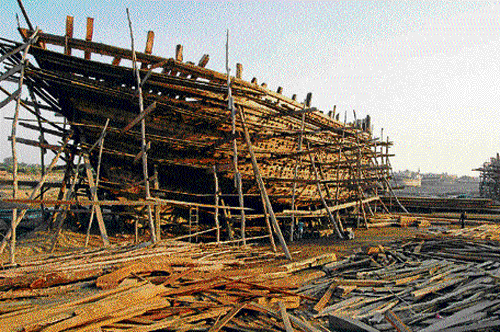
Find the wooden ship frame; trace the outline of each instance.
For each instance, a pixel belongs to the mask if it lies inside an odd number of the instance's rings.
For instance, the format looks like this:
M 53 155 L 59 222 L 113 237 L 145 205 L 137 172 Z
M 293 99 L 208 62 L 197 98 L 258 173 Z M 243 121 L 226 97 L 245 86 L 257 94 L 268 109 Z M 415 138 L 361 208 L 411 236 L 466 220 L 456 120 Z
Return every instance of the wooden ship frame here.
M 242 64 L 237 64 L 235 76 L 205 68 L 210 57 L 205 54 L 197 64 L 183 61 L 183 46 L 177 45 L 174 59 L 152 55 L 154 33 L 149 31 L 144 52 L 135 52 L 130 18 L 131 50 L 93 42 L 93 19 L 87 18 L 86 39 L 73 38 L 73 17 L 67 16 L 65 36 L 58 36 L 34 28 L 23 10 L 29 28 L 19 28 L 23 42 L 0 39 L 0 62 L 3 66 L 0 81 L 13 81 L 18 89 L 12 92 L 0 87 L 7 98 L 0 103 L 0 109 L 12 101 L 16 103 L 10 139 L 15 166 L 17 162 L 16 145 L 25 144 L 39 147 L 43 153 L 53 150 L 55 157 L 50 165 L 43 165 L 42 177 L 29 199 L 19 199 L 16 166 L 13 177 L 14 195 L 9 201 L 34 205 L 55 206 L 51 224 L 55 226 L 54 245 L 68 211 L 74 206 L 91 206 L 89 230 L 95 215 L 105 246 L 109 243 L 102 211 L 103 205 L 115 211 L 135 211 L 135 221 L 142 220 L 149 226 L 152 241 L 160 240 L 162 214 L 180 207 L 189 212 L 188 238 L 212 232 L 216 242 L 221 243 L 221 231 L 233 242 L 247 243 L 247 225 L 262 224 L 265 235 L 254 238 L 269 237 L 274 248 L 274 236 L 278 239 L 286 255 L 290 257 L 282 230 L 286 229 L 291 241 L 298 218 L 322 218 L 340 239 L 347 236 L 338 211 L 355 208 L 365 221 L 375 205 L 383 206 L 377 193 L 390 190 L 389 141 L 372 137 L 370 117 L 349 124 L 340 121 L 335 109 L 327 115 L 311 106 L 311 93 L 303 103 L 284 95 L 280 86 L 275 93 L 254 78 L 249 82 L 242 79 Z M 57 201 L 43 199 L 44 186 L 47 176 L 56 166 L 59 159 L 65 159 L 65 173 Z M 9 239 L 15 247 L 15 230 L 24 215 L 24 210 L 14 211 L 12 229 L 7 233 L 0 248 L 4 249 Z M 38 131 L 41 139 L 36 141 L 16 137 L 17 125 Z M 36 125 L 19 118 L 21 108 L 33 115 Z M 200 214 L 212 221 L 213 228 L 200 228 Z M 64 117 L 64 125 L 51 120 L 50 113 Z M 231 224 L 240 230 L 236 240 L 230 230 Z M 47 144 L 48 135 L 59 140 L 57 144 Z M 221 224 L 220 219 L 226 219 L 225 229 Z

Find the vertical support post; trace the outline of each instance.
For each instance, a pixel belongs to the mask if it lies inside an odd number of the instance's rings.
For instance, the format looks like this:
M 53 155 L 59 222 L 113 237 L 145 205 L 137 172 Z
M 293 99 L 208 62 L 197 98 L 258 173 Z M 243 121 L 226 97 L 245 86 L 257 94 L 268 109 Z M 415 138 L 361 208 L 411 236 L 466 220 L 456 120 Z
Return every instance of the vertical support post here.
M 300 130 L 297 146 L 297 150 L 298 154 L 296 158 L 294 170 L 294 178 L 292 190 L 292 199 L 291 208 L 294 212 L 296 208 L 296 197 L 297 185 L 298 169 L 300 165 L 302 160 L 300 152 L 302 151 L 303 135 L 304 128 L 305 124 L 305 113 L 302 113 L 301 121 Z M 290 231 L 289 240 L 292 241 L 294 240 L 294 232 L 296 220 L 295 214 L 293 212 L 290 225 Z
M 216 167 L 214 164 L 213 169 L 214 181 L 215 189 L 214 187 L 215 195 L 215 207 L 214 218 L 216 229 L 217 227 L 216 234 L 216 241 L 218 245 L 220 242 L 220 233 L 219 212 L 219 185 Z
M 192 209 L 194 208 L 190 207 L 189 209 L 188 224 L 189 232 L 188 230 L 189 240 L 190 244 L 192 241 L 192 218 L 193 220 L 192 213 L 193 215 Z
M 138 223 L 139 221 L 137 217 L 134 220 L 134 232 L 135 238 L 134 236 L 135 242 L 133 243 L 137 244 L 139 241 L 139 227 Z
M 92 41 L 93 35 L 93 31 L 94 19 L 90 17 L 87 17 L 86 34 L 86 41 Z M 91 52 L 86 50 L 84 53 L 84 58 L 88 60 L 92 59 L 91 58 Z
M 146 199 L 151 199 L 148 173 L 146 144 L 146 131 L 145 118 L 143 117 L 141 121 L 141 150 L 142 158 L 143 174 L 145 185 L 145 193 Z M 132 57 L 133 67 L 135 74 L 138 88 L 139 96 L 139 105 L 140 113 L 144 112 L 143 98 L 142 91 L 141 82 L 134 45 L 134 41 L 132 25 L 128 8 L 126 9 L 129 26 L 131 39 Z M 147 206 L 149 226 L 150 226 L 151 236 L 152 242 L 156 243 L 157 241 L 153 219 L 151 205 L 148 204 Z
M 385 165 L 389 166 L 389 136 L 388 135 L 386 139 L 386 143 L 385 160 Z M 387 169 L 386 177 L 387 176 L 389 175 L 389 169 Z
M 283 236 L 278 222 L 275 215 L 268 195 L 262 178 L 260 172 L 251 142 L 249 132 L 246 123 L 245 116 L 241 107 L 238 107 L 239 113 L 247 147 L 251 158 L 252 166 L 254 173 L 260 192 L 261 196 L 265 203 L 267 211 L 269 214 L 275 230 L 283 250 L 287 259 L 291 260 L 292 258 L 287 246 L 286 242 Z
M 68 44 L 68 40 L 69 38 L 73 38 L 73 24 L 74 20 L 73 16 L 67 16 L 66 21 L 66 25 L 65 44 L 65 48 L 64 53 L 67 55 L 71 55 L 71 49 Z

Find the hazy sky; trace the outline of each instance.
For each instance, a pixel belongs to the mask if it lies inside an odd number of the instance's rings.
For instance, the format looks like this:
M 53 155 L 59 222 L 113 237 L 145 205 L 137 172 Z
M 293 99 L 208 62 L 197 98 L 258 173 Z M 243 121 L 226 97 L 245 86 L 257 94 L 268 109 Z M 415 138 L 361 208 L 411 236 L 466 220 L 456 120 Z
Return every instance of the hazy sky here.
M 102 1 L 23 1 L 33 24 L 50 33 L 64 34 L 66 14 L 75 16 L 75 37 L 83 39 L 86 16 L 94 17 L 94 40 L 127 48 L 130 44 L 125 8 L 130 8 L 138 47 L 143 50 L 147 29 L 155 32 L 154 55 L 173 57 L 176 43 L 184 45 L 184 60 L 197 62 L 204 53 L 210 54 L 209 68 L 224 72 L 226 28 L 230 30 L 230 67 L 235 68 L 236 61 L 244 64 L 243 79 L 250 80 L 255 77 L 272 89 L 282 86 L 286 95 L 296 94 L 301 102 L 308 91 L 313 93 L 313 105 L 325 111 L 331 110 L 335 104 L 341 113 L 348 112 L 348 119 L 352 119 L 354 109 L 359 117 L 372 116 L 376 135 L 380 136 L 380 129 L 394 141 L 392 164 L 395 170 L 411 169 L 426 172 L 478 175 L 470 170 L 477 167 L 500 150 L 500 7 L 491 2 L 360 2 L 260 2 Z M 15 13 L 20 13 L 16 0 L 3 0 L 0 9 L 0 37 L 19 40 Z M 13 104 L 1 110 L 0 159 L 10 155 L 10 144 L 7 139 L 11 126 L 3 117 L 12 116 Z M 35 162 L 38 154 L 25 150 L 20 156 L 23 161 Z

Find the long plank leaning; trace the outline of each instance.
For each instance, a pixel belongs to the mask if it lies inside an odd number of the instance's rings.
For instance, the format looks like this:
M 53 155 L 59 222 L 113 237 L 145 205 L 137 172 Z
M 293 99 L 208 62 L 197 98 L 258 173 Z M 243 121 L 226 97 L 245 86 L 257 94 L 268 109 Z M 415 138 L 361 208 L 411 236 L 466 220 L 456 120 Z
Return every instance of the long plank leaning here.
M 249 133 L 246 123 L 245 116 L 241 107 L 239 105 L 238 109 L 240 116 L 246 142 L 251 159 L 253 169 L 256 180 L 259 187 L 260 192 L 266 204 L 267 209 L 267 213 L 269 213 L 275 231 L 277 235 L 286 257 L 291 260 L 292 258 L 287 246 L 286 242 L 283 236 L 268 195 L 263 181 L 260 172 L 254 152 Z

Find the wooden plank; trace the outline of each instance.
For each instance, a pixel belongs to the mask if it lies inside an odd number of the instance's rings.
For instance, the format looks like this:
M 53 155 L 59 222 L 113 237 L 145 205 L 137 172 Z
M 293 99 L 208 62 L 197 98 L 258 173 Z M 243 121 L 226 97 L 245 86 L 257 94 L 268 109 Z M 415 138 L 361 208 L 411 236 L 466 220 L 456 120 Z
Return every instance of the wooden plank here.
M 318 312 L 322 311 L 331 298 L 335 289 L 337 286 L 337 284 L 336 283 L 332 283 L 328 288 L 325 293 L 321 298 L 316 304 L 313 308 L 316 312 Z
M 88 42 L 92 41 L 93 35 L 94 19 L 90 17 L 87 17 L 86 34 L 86 39 L 84 39 Z M 84 53 L 84 57 L 86 60 L 90 60 L 91 58 L 91 52 L 88 50 L 87 49 Z
M 472 318 L 471 316 L 479 312 L 492 306 L 500 303 L 500 300 L 492 301 L 484 300 L 479 303 L 473 306 L 459 311 L 454 314 L 431 325 L 423 329 L 419 330 L 419 332 L 436 332 L 455 325 L 469 321 L 468 317 Z
M 243 67 L 241 63 L 237 63 L 236 66 L 236 77 L 240 79 L 242 78 L 242 75 Z
M 208 54 L 204 54 L 200 60 L 199 59 L 198 66 L 204 68 L 207 64 L 209 60 L 209 56 Z

